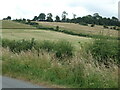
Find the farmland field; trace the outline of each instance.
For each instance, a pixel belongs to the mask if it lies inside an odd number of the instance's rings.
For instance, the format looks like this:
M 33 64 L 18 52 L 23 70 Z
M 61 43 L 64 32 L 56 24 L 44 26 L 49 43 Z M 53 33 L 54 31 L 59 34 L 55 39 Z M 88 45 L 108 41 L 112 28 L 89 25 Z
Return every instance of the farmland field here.
M 63 33 L 46 29 L 38 29 L 29 25 L 11 21 L 2 21 L 2 25 L 1 24 L 0 27 L 2 26 L 2 31 L 1 28 L 0 32 L 2 36 L 3 44 L 2 42 L 2 46 L 0 49 L 2 52 L 2 69 L 3 75 L 20 79 L 26 80 L 39 85 L 39 83 L 43 82 L 49 86 L 53 86 L 54 88 L 57 84 L 59 86 L 57 87 L 78 88 L 117 88 L 118 86 L 118 77 L 117 54 L 117 46 L 116 41 L 118 41 L 114 39 L 112 40 L 104 39 L 106 40 L 77 36 Z M 101 26 L 89 27 L 91 26 L 84 26 L 76 24 L 71 23 L 67 23 L 45 22 L 37 22 L 41 25 L 45 27 L 51 27 L 56 28 L 57 25 L 61 28 L 59 29 L 64 29 L 76 33 L 80 33 L 94 35 L 101 35 L 99 34 L 105 35 L 105 34 L 109 36 L 117 37 L 117 35 L 118 31 L 115 30 L 105 29 Z M 45 43 L 44 40 L 48 40 Z M 93 56 L 97 56 L 99 58 L 97 58 Z
M 6 20 L 2 21 L 2 29 L 34 29 L 36 28 L 29 25 L 27 25 L 15 22 Z
M 99 34 L 104 35 L 110 36 L 117 37 L 118 37 L 118 31 L 109 29 L 104 29 L 103 26 L 96 25 L 95 27 L 90 27 L 90 24 L 89 26 L 85 26 L 77 24 L 71 23 L 67 23 L 53 22 L 37 22 L 41 25 L 47 27 L 51 27 L 56 28 L 57 25 L 58 27 L 59 25 L 60 29 L 71 31 L 75 33 L 79 33 L 78 34 L 80 33 L 94 35 L 101 35 Z
M 15 40 L 13 39 L 17 40 L 22 39 L 30 40 L 32 38 L 36 38 L 34 39 L 39 41 L 43 40 L 41 41 L 46 40 L 55 41 L 62 40 L 66 40 L 72 43 L 76 46 L 80 45 L 79 44 L 78 42 L 84 42 L 82 43 L 87 42 L 88 42 L 92 40 L 91 38 L 80 37 L 78 36 L 74 36 L 62 33 L 53 31 L 41 30 L 43 29 L 39 30 L 41 29 L 36 29 L 30 28 L 32 29 L 26 29 L 28 28 L 22 29 L 21 28 L 19 29 L 2 29 L 2 37 L 8 39 Z M 8 21 L 3 21 L 3 25 L 4 27 L 7 23 L 7 26 L 9 26 L 9 28 L 11 28 L 13 24 L 12 24 L 10 20 L 10 22 Z M 22 23 L 20 27 L 23 27 L 22 25 Z M 25 25 L 24 25 L 25 28 L 27 26 Z

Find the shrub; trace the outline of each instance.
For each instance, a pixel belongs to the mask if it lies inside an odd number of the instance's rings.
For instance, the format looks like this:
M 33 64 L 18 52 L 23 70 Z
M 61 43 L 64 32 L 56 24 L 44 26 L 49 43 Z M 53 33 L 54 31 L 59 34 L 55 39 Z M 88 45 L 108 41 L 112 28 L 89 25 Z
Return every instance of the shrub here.
M 110 29 L 113 29 L 111 26 Z
M 27 22 L 24 24 L 28 24 L 34 26 L 40 25 L 38 23 L 34 22 Z
M 95 39 L 95 40 L 92 45 L 89 46 L 89 49 L 95 59 L 101 62 L 102 62 L 106 63 L 110 61 L 107 61 L 111 59 L 110 58 L 114 60 L 117 60 L 116 62 L 118 63 L 118 48 L 119 50 L 118 45 L 117 39 L 115 42 L 115 40 L 111 40 L 103 38 L 100 39 Z
M 56 26 L 56 30 L 58 31 L 59 30 L 59 26 Z
M 94 27 L 95 25 L 96 24 L 92 24 L 91 27 Z
M 33 48 L 38 51 L 39 54 L 39 50 L 42 49 L 48 51 L 46 52 L 51 52 L 55 53 L 56 57 L 60 58 L 69 57 L 67 56 L 72 56 L 73 54 L 73 46 L 71 45 L 72 44 L 66 41 L 59 41 L 55 43 L 55 42 L 46 41 L 38 42 L 35 41 L 33 37 L 31 40 L 23 40 L 25 39 L 16 41 L 15 40 L 11 40 L 3 39 L 2 43 L 2 47 L 9 47 L 9 49 L 13 52 L 18 53 L 22 51 L 25 51 L 32 50 L 32 48 Z
M 48 51 L 49 52 L 54 50 L 54 45 L 55 47 L 54 42 L 47 41 L 43 41 L 42 43 L 41 41 L 40 48 L 41 49 L 43 49 Z
M 117 29 L 115 25 L 114 27 L 112 28 L 116 30 Z
M 56 57 L 62 58 L 65 57 L 71 57 L 73 54 L 73 46 L 71 45 L 72 44 L 66 41 L 60 41 L 56 43 L 55 49 L 56 53 Z
M 119 31 L 120 29 L 120 28 L 115 29 Z
M 13 40 L 9 41 L 11 40 L 4 39 L 6 40 L 2 40 L 2 47 L 9 47 L 9 49 L 13 52 L 19 52 L 24 51 L 31 50 L 33 46 L 35 43 L 34 44 L 34 39 L 30 40 L 32 41 L 23 40 L 25 39 L 17 41 Z
M 110 28 L 109 27 L 105 25 L 103 27 L 106 29 Z

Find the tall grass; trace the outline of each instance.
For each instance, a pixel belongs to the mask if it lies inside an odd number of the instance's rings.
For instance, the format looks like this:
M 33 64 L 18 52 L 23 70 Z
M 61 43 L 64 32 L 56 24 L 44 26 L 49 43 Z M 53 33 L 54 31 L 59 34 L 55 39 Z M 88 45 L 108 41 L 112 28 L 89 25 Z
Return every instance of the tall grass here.
M 55 59 L 58 59 L 53 55 L 55 54 L 45 51 L 43 51 L 39 52 L 39 56 L 37 55 L 37 51 L 35 50 L 23 52 L 20 52 L 19 54 L 11 52 L 9 49 L 3 48 L 2 47 L 3 55 L 3 75 L 8 75 L 14 77 L 22 77 L 28 80 L 35 81 L 38 83 L 42 81 L 44 81 L 55 84 L 67 86 L 66 87 L 86 88 L 117 88 L 118 86 L 118 77 L 117 72 L 118 74 L 118 69 L 116 65 L 113 64 L 110 68 L 105 68 L 104 64 L 100 66 L 98 65 L 99 64 L 95 65 L 94 60 L 91 56 L 92 55 L 87 55 L 90 57 L 84 58 L 86 57 L 82 57 L 81 51 L 79 54 L 79 52 L 75 54 L 75 56 L 71 58 L 67 58 L 67 60 L 63 60 L 59 61 Z
M 110 40 L 105 41 L 107 40 L 106 39 L 102 40 L 103 38 L 100 39 L 97 39 L 91 44 L 80 45 L 81 48 L 75 52 L 73 47 L 70 43 L 66 41 L 62 41 L 54 42 L 46 41 L 38 42 L 33 39 L 31 40 L 17 40 L 19 41 L 13 40 L 3 39 L 2 46 L 4 47 L 2 48 L 3 54 L 2 58 L 3 62 L 3 75 L 7 75 L 15 77 L 20 77 L 20 76 L 28 80 L 32 80 L 38 82 L 45 81 L 51 83 L 60 85 L 64 85 L 68 87 L 85 88 L 118 88 L 118 66 L 114 63 L 112 62 L 107 69 L 105 64 L 103 64 L 106 63 L 105 59 L 108 62 L 116 60 L 117 56 L 117 49 L 116 43 Z M 104 62 L 100 64 L 99 65 L 100 62 Z
M 16 41 L 18 40 L 13 40 L 3 39 L 2 42 L 2 47 L 6 47 L 4 48 L 8 47 L 12 52 L 16 53 L 20 53 L 21 51 L 25 51 L 32 50 L 33 48 L 37 50 L 39 54 L 39 50 L 41 49 L 46 50 L 46 51 L 55 53 L 55 56 L 59 58 L 69 57 L 73 56 L 73 51 L 74 49 L 72 45 L 68 41 L 64 41 L 64 40 L 56 42 L 44 41 L 38 42 L 33 39 L 35 38 L 30 39 L 32 40 L 26 40 L 22 39 L 24 40 L 20 40 Z
M 97 39 L 94 39 L 94 42 L 87 47 L 86 50 L 87 52 L 91 51 L 90 52 L 94 58 L 100 62 L 107 64 L 109 62 L 115 63 L 119 63 L 118 55 L 120 48 L 119 49 L 118 42 L 120 41 L 116 40 L 111 40 L 107 38 L 101 38 Z

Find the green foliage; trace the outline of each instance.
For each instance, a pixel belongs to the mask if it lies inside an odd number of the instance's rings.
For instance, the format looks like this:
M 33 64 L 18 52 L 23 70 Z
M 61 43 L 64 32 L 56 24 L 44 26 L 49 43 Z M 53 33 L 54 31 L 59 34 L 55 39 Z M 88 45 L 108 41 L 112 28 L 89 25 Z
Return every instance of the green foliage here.
M 82 22 L 88 24 L 94 24 L 99 25 L 112 26 L 120 26 L 120 22 L 119 22 L 118 18 L 114 17 L 115 18 L 105 18 L 107 17 L 104 18 L 97 13 L 96 12 L 93 16 L 89 15 L 81 17 L 79 17 L 74 20 L 70 19 L 72 20 L 69 21 L 74 23 L 75 21 L 77 23 Z
M 45 13 L 40 13 L 38 17 L 39 22 L 40 21 L 44 21 L 46 17 Z
M 117 29 L 115 25 L 114 27 L 112 28 L 116 30 Z
M 120 29 L 120 27 L 114 26 L 115 27 L 110 27 L 110 29 L 117 30 L 119 31 Z
M 91 27 L 94 27 L 95 25 L 96 24 L 92 24 Z
M 7 39 L 3 39 L 2 42 L 2 47 L 9 47 L 9 48 L 12 52 L 17 53 L 15 52 L 20 53 L 21 51 L 25 51 L 32 50 L 33 48 L 37 50 L 38 52 L 38 54 L 40 49 L 46 50 L 46 51 L 55 53 L 56 57 L 61 58 L 68 57 L 69 55 L 69 57 L 73 55 L 73 46 L 71 45 L 72 44 L 66 41 L 59 41 L 55 43 L 55 42 L 46 41 L 38 42 L 35 41 L 33 37 L 32 40 L 23 40 L 25 39 L 21 40 L 17 40 L 19 41 L 13 40 L 11 40 L 11 41 Z
M 109 27 L 105 25 L 103 27 L 106 29 L 110 28 Z
M 119 22 L 118 18 L 114 17 L 110 18 L 104 17 L 104 18 L 97 13 L 93 14 L 93 17 L 92 15 L 82 16 L 84 17 L 79 17 L 75 18 L 76 15 L 74 14 L 73 13 L 74 19 L 71 19 L 67 18 L 68 13 L 65 11 L 63 11 L 62 16 L 62 20 L 59 19 L 61 18 L 57 15 L 55 18 L 56 18 L 55 22 L 66 22 L 70 23 L 68 22 L 74 23 L 78 23 L 82 25 L 88 26 L 88 24 L 104 25 L 107 26 L 120 26 L 120 20 Z M 45 13 L 41 13 L 37 16 L 33 16 L 35 17 L 31 20 L 36 21 L 44 21 L 53 22 L 52 15 L 52 13 L 48 13 L 47 18 L 46 17 Z M 2 20 L 9 20 L 12 18 L 5 18 Z
M 69 14 L 65 11 L 63 11 L 62 14 L 62 22 L 67 22 L 67 18 L 65 17 Z
M 11 16 L 6 17 L 8 18 L 3 18 L 3 20 L 11 20 Z
M 35 22 L 28 22 L 24 23 L 27 24 L 34 26 L 38 26 L 39 24 Z
M 47 16 L 47 20 L 45 21 L 52 22 L 53 22 L 52 16 L 53 17 L 52 13 L 48 13 Z
M 33 21 L 37 21 L 38 19 L 38 17 L 36 16 L 34 16 Z
M 57 61 L 57 58 L 50 54 L 46 52 L 40 52 L 40 56 L 37 56 L 37 54 L 36 50 L 29 51 L 25 52 L 21 52 L 20 54 L 15 53 L 15 54 L 4 48 L 3 51 L 3 58 L 2 60 L 4 61 L 2 71 L 3 69 L 3 75 L 8 75 L 15 77 L 21 77 L 25 79 L 26 80 L 35 81 L 35 83 L 38 83 L 42 81 L 46 82 L 46 81 L 51 83 L 54 84 L 63 85 L 70 88 L 117 88 L 118 86 L 117 82 L 118 78 L 116 78 L 117 76 L 117 68 L 115 69 L 114 70 L 112 66 L 110 69 L 107 69 L 101 66 L 99 67 L 97 67 L 93 64 L 89 62 L 86 62 L 85 64 L 85 59 L 84 61 L 83 57 L 79 56 L 79 54 L 71 59 L 67 58 L 69 60 L 71 60 L 70 63 L 63 64 L 61 63 L 66 61 Z M 88 61 L 91 61 L 91 59 L 88 59 Z M 53 59 L 54 57 L 54 61 Z M 81 53 L 82 55 L 82 52 Z
M 59 30 L 59 26 L 56 26 L 56 30 L 58 31 Z
M 57 42 L 55 46 L 56 56 L 57 57 L 61 58 L 64 57 L 71 57 L 73 54 L 73 46 L 71 45 L 72 44 L 66 41 L 59 41 L 61 42 Z
M 43 41 L 42 43 L 41 41 L 40 48 L 41 49 L 45 50 L 49 52 L 49 51 L 53 51 L 54 50 L 55 44 L 54 42 L 47 41 Z
M 101 39 L 95 39 L 95 41 L 90 45 L 89 46 L 88 50 L 92 53 L 93 57 L 100 62 L 106 63 L 111 61 L 109 61 L 111 57 L 112 60 L 116 60 L 117 64 L 118 62 L 118 50 L 119 52 L 118 41 L 116 40 L 111 40 L 103 38 L 99 38 Z
M 55 20 L 56 22 L 60 22 L 60 17 L 57 15 L 55 18 L 57 19 Z
M 25 39 L 17 41 L 13 40 L 9 41 L 11 40 L 3 39 L 2 42 L 2 46 L 5 47 L 9 47 L 9 49 L 13 52 L 19 52 L 24 51 L 31 50 L 34 44 L 34 39 L 30 40 L 32 41 L 23 40 Z
M 84 76 L 83 65 L 76 65 L 75 67 L 65 66 L 65 65 L 61 67 L 57 65 L 57 66 L 54 65 L 44 58 L 38 57 L 40 58 L 35 59 L 29 58 L 29 60 L 23 55 L 21 55 L 23 56 L 18 58 L 14 57 L 10 60 L 4 61 L 8 64 L 4 64 L 3 71 L 4 69 L 3 73 L 6 74 L 8 72 L 13 74 L 14 73 L 18 74 L 18 76 L 21 75 L 28 75 L 27 78 L 29 77 L 33 77 L 37 78 L 37 80 L 49 81 L 50 82 L 63 85 L 69 85 L 71 87 L 80 87 L 84 86 L 84 82 L 85 82 Z M 24 60 L 22 59 L 23 57 L 24 59 Z M 4 58 L 5 60 L 5 57 Z

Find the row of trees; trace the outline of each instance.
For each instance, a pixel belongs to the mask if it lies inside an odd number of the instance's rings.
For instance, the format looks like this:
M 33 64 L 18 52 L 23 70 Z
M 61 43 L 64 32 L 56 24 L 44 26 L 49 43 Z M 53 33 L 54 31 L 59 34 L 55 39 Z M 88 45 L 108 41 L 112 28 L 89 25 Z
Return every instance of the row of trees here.
M 48 13 L 46 16 L 45 13 L 40 13 L 38 16 L 34 16 L 33 21 L 46 21 L 53 22 L 53 18 L 51 17 L 53 17 L 52 13 Z M 63 22 L 67 21 L 66 18 L 66 17 L 68 14 L 68 13 L 64 11 L 62 14 L 62 20 L 59 19 L 61 18 L 57 15 L 55 18 L 55 21 L 58 22 L 64 21 Z M 46 17 L 47 17 L 47 18 L 46 19 Z
M 67 18 L 68 13 L 65 11 L 62 13 L 62 17 L 61 17 L 63 19 L 60 19 L 60 18 L 57 14 L 56 18 L 55 16 L 55 20 L 52 19 L 53 17 L 52 13 L 48 13 L 46 17 L 45 13 L 40 13 L 39 16 L 34 16 L 33 21 L 43 21 L 54 22 L 52 21 L 59 22 L 66 22 L 73 23 L 88 24 L 93 24 L 100 25 L 115 26 L 120 26 L 120 22 L 119 22 L 118 18 L 114 17 L 110 18 L 103 17 L 101 16 L 97 13 L 93 14 L 94 15 L 89 15 L 81 17 L 77 17 L 76 19 L 76 14 L 73 14 L 73 19 L 71 19 Z
M 6 17 L 8 18 L 3 18 L 3 20 L 11 20 L 11 16 Z
M 118 18 L 114 17 L 110 18 L 103 17 L 101 16 L 97 13 L 96 13 L 94 14 L 92 15 L 94 16 L 90 15 L 89 15 L 81 17 L 76 18 L 69 20 L 69 22 L 76 23 L 81 23 L 92 24 L 101 25 L 114 26 L 120 26 L 120 20 L 119 22 Z
M 43 21 L 54 22 L 52 21 L 57 22 L 63 22 L 74 23 L 78 23 L 83 25 L 92 24 L 100 25 L 113 26 L 120 26 L 120 20 L 119 22 L 118 18 L 114 17 L 110 18 L 103 17 L 101 16 L 97 13 L 93 14 L 94 15 L 89 15 L 81 17 L 77 17 L 76 19 L 76 14 L 73 14 L 73 18 L 71 19 L 67 18 L 68 13 L 65 11 L 63 11 L 62 14 L 61 20 L 60 17 L 57 15 L 55 18 L 55 20 L 53 20 L 53 16 L 52 13 L 48 13 L 47 16 L 45 13 L 41 13 L 37 16 L 33 16 L 35 17 L 31 20 L 34 21 Z M 4 20 L 10 20 L 11 18 L 9 15 L 8 17 L 3 19 Z M 27 19 L 23 19 L 24 21 Z

